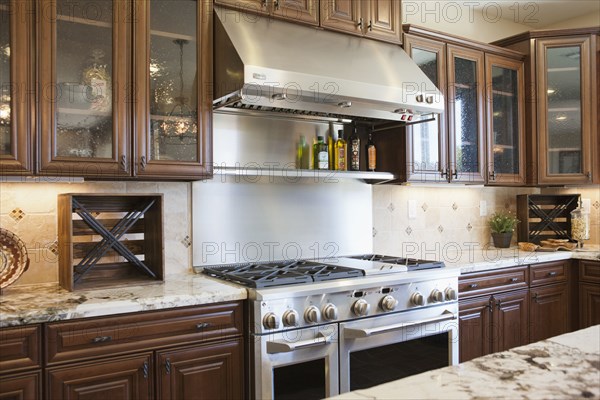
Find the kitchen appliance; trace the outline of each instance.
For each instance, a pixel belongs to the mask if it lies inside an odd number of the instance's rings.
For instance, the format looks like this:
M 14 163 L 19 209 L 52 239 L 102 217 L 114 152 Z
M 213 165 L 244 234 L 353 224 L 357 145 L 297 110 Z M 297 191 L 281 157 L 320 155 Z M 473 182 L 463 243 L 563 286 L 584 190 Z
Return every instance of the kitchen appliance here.
M 361 259 L 374 257 L 354 256 L 335 258 L 281 262 L 252 263 L 197 267 L 196 271 L 221 279 L 248 286 L 248 350 L 250 396 L 257 399 L 279 399 L 290 398 L 317 399 L 390 381 L 429 370 L 458 363 L 458 269 L 444 268 L 443 263 L 420 260 L 409 260 L 388 256 L 375 257 L 381 260 Z M 429 268 L 419 270 L 419 263 Z
M 292 118 L 343 119 L 412 123 L 418 120 L 428 120 L 432 113 L 442 113 L 444 106 L 443 95 L 400 46 L 261 17 L 250 18 L 242 11 L 230 10 L 215 6 L 214 31 L 214 109 L 230 112 L 283 114 Z

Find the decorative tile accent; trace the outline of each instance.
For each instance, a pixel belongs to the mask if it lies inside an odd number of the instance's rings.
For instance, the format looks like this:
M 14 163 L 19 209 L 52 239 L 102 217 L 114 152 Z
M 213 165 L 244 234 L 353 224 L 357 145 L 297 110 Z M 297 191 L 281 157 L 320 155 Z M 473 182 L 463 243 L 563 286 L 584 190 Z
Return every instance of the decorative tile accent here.
M 376 237 L 377 233 L 377 231 L 373 226 L 372 231 L 372 236 L 375 237 Z
M 455 212 L 458 208 L 458 205 L 455 203 L 453 203 L 452 208 Z
M 393 203 L 390 203 L 388 207 L 386 208 L 391 212 L 393 212 L 395 209 L 395 207 Z
M 444 230 L 443 226 L 439 225 L 441 226 L 437 226 L 439 227 L 437 228 L 440 233 L 442 233 Z
M 408 226 L 405 231 L 407 235 L 409 235 L 410 236 L 413 230 L 412 229 L 410 226 Z
M 426 203 L 422 203 L 424 204 L 420 207 L 422 208 L 424 212 L 426 212 L 428 208 L 428 205 Z
M 54 255 L 58 255 L 58 242 L 56 238 L 54 241 L 50 243 L 46 246 L 47 250 L 54 254 Z
M 26 215 L 24 211 L 17 207 L 18 208 L 13 209 L 9 214 L 10 217 L 17 222 L 21 221 L 25 216 Z
M 191 241 L 191 237 L 190 239 L 189 235 L 186 235 L 181 241 L 182 244 L 187 248 L 188 248 L 192 245 Z
M 593 207 L 597 208 L 595 209 L 600 209 L 600 201 L 596 201 L 593 205 Z
M 506 202 L 504 205 L 504 207 L 507 211 L 508 210 L 510 209 L 510 203 Z
M 470 232 L 473 228 L 473 227 L 469 222 L 466 228 L 468 232 L 469 231 Z

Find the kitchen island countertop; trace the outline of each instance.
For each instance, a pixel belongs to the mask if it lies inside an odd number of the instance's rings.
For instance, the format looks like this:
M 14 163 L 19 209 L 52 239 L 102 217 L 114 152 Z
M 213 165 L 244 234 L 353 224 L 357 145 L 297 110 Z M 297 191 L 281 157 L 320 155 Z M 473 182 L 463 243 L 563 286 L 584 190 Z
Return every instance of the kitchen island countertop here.
M 0 327 L 15 326 L 80 318 L 114 315 L 118 314 L 208 304 L 247 299 L 247 292 L 245 288 L 214 279 L 204 275 L 190 274 L 167 276 L 165 281 L 144 285 L 91 290 L 83 290 L 70 292 L 61 288 L 55 284 L 10 287 L 4 290 L 0 298 Z
M 331 398 L 337 400 L 446 399 L 541 399 L 600 398 L 600 324 L 592 327 L 559 336 L 506 351 L 485 356 L 454 366 L 445 367 L 366 389 L 358 390 Z

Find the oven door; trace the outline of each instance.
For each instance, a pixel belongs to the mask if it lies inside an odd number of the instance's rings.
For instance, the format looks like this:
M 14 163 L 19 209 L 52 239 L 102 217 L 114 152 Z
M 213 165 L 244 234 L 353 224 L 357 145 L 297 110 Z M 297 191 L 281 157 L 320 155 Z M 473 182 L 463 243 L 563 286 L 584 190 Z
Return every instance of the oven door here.
M 340 393 L 366 388 L 434 369 L 458 363 L 458 308 L 456 303 L 446 305 L 369 318 L 340 324 Z
M 283 332 L 254 336 L 250 348 L 253 349 L 253 358 L 254 374 L 250 374 L 250 389 L 256 399 L 273 399 L 277 400 L 292 399 L 321 399 L 339 394 L 338 361 L 338 328 L 337 323 Z

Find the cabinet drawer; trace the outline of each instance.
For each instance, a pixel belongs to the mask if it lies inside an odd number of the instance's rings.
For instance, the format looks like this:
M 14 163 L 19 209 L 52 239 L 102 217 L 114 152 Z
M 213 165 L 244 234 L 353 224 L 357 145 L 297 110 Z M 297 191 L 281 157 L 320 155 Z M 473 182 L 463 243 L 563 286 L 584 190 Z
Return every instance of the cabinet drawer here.
M 242 303 L 236 302 L 199 307 L 176 309 L 167 311 L 143 312 L 121 316 L 47 324 L 46 329 L 47 344 L 46 349 L 46 362 L 51 365 L 63 362 L 91 358 L 104 355 L 111 355 L 138 350 L 205 341 L 212 339 L 236 336 L 242 334 Z
M 579 279 L 580 281 L 600 283 L 600 262 L 587 260 L 579 260 Z
M 39 367 L 41 363 L 41 330 L 39 325 L 29 325 L 25 326 L 6 328 L 0 329 L 0 373 L 21 371 L 25 369 Z
M 530 278 L 531 286 L 537 286 L 547 284 L 563 282 L 567 280 L 568 269 L 570 265 L 569 259 L 564 261 L 560 261 L 538 264 L 530 265 Z
M 460 298 L 467 298 L 483 294 L 501 291 L 518 289 L 528 287 L 528 266 L 520 266 L 503 269 L 463 275 L 459 277 L 459 294 Z

